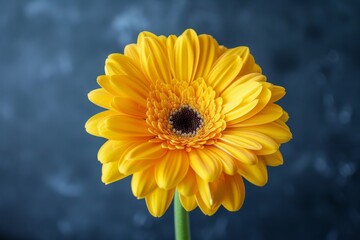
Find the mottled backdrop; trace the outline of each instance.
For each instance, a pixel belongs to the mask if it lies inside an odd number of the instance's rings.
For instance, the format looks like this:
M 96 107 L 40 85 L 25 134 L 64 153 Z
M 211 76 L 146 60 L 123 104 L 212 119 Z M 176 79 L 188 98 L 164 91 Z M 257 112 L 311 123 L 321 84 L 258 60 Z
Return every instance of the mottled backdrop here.
M 269 183 L 261 189 L 247 183 L 246 202 L 240 212 L 232 213 L 222 210 L 211 217 L 204 216 L 198 209 L 191 213 L 193 239 L 306 239 L 315 240 L 360 239 L 360 128 L 359 124 L 360 94 L 360 9 L 359 0 L 313 1 L 309 0 L 287 1 L 283 0 L 261 1 L 187 1 L 183 0 L 161 1 L 72 1 L 68 0 L 50 1 L 0 1 L 0 239 L 173 239 L 172 212 L 171 208 L 161 219 L 154 219 L 148 212 L 143 201 L 138 201 L 132 196 L 129 179 L 106 186 L 101 183 L 101 166 L 96 158 L 97 150 L 104 141 L 84 133 L 84 124 L 87 119 L 100 110 L 87 100 L 87 93 L 97 87 L 96 76 L 102 74 L 104 61 L 109 53 L 122 52 L 125 45 L 135 41 L 139 31 L 148 30 L 161 34 L 180 34 L 185 28 L 192 27 L 199 33 L 210 33 L 225 46 L 248 45 L 270 82 L 286 86 L 287 94 L 281 103 L 291 116 L 289 123 L 295 138 L 282 148 L 286 162 L 283 166 L 269 170 Z

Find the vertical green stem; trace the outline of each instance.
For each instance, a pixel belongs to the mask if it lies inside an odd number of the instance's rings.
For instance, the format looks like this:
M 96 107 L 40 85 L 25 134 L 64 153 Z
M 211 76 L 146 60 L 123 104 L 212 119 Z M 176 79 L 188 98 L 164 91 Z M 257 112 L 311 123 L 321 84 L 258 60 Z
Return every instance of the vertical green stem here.
M 190 240 L 191 238 L 190 234 L 189 215 L 187 211 L 181 205 L 179 197 L 178 192 L 175 193 L 174 202 L 174 214 L 175 234 L 176 240 Z

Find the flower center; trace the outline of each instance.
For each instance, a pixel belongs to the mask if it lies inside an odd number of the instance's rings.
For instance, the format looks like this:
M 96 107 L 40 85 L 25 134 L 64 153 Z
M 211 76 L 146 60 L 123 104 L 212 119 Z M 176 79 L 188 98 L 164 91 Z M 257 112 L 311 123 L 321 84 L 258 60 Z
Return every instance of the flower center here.
M 172 130 L 176 135 L 186 137 L 192 137 L 196 135 L 198 131 L 203 125 L 203 119 L 202 117 L 197 110 L 187 105 L 182 105 L 179 109 L 171 111 L 169 119 L 169 122 L 172 127 Z
M 202 149 L 206 145 L 213 145 L 222 136 L 222 132 L 226 127 L 225 115 L 222 112 L 222 103 L 223 101 L 221 97 L 216 98 L 216 94 L 214 90 L 206 84 L 204 79 L 200 78 L 190 83 L 174 79 L 169 83 L 157 82 L 151 86 L 151 90 L 147 99 L 147 103 L 146 122 L 148 126 L 148 131 L 155 136 L 151 141 L 161 143 L 161 147 L 171 150 L 178 150 L 183 149 L 189 152 L 193 149 Z

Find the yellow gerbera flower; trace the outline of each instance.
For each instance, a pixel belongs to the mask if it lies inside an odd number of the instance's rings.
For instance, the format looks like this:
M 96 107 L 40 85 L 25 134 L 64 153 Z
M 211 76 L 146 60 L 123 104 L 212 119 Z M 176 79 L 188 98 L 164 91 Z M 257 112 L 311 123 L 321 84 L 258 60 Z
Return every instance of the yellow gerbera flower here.
M 264 186 L 267 181 L 267 166 L 276 166 L 284 163 L 279 149 L 280 145 L 290 140 L 292 136 L 286 123 L 288 115 L 276 102 L 285 95 L 285 88 L 268 83 L 247 47 L 228 48 L 219 45 L 215 39 L 208 35 L 197 35 L 194 30 L 188 29 L 178 37 L 174 36 L 157 36 L 149 32 L 140 33 L 136 44 L 127 45 L 123 54 L 110 54 L 105 63 L 105 75 L 99 76 L 97 81 L 101 88 L 91 91 L 88 96 L 91 102 L 107 110 L 93 116 L 86 122 L 86 129 L 89 134 L 109 139 L 99 150 L 98 158 L 102 164 L 102 181 L 107 184 L 132 175 L 131 185 L 133 194 L 139 199 L 144 198 L 151 214 L 157 217 L 162 216 L 169 206 L 177 189 L 182 206 L 189 212 L 198 206 L 205 215 L 213 215 L 221 205 L 230 211 L 238 211 L 243 204 L 245 193 L 243 178 L 258 186 Z

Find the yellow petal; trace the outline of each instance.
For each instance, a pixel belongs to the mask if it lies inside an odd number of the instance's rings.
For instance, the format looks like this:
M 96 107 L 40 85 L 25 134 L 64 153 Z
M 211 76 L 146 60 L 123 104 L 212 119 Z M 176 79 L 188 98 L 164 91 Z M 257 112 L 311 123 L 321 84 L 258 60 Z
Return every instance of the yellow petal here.
M 225 46 L 221 45 L 219 47 L 219 54 L 220 56 L 226 52 L 228 50 Z
M 147 141 L 140 144 L 139 144 L 127 152 L 125 156 L 125 159 L 130 160 L 142 160 L 157 159 L 162 158 L 167 152 L 168 154 L 168 150 L 162 148 L 160 144 L 155 142 L 149 142 Z
M 237 107 L 240 107 L 243 102 L 250 102 L 257 98 L 261 92 L 263 87 L 260 83 L 254 81 L 250 81 L 245 83 L 237 85 L 237 86 L 228 88 L 222 93 L 221 97 L 222 97 L 224 102 L 223 111 L 225 113 L 227 113 L 233 109 Z
M 253 102 L 258 101 L 257 102 L 256 106 L 251 109 L 251 111 L 246 111 L 246 113 L 238 112 L 237 108 L 242 108 L 242 105 L 241 105 L 237 107 L 228 114 L 227 115 L 233 114 L 235 117 L 231 117 L 231 121 L 226 119 L 229 125 L 233 125 L 237 123 L 242 122 L 248 119 L 250 119 L 260 112 L 265 108 L 272 104 L 268 104 L 270 100 L 271 96 L 271 91 L 267 88 L 265 84 L 263 84 L 263 88 L 260 94 L 256 99 L 252 100 L 249 104 Z M 236 117 L 235 112 L 237 115 L 238 113 L 238 117 Z
M 283 109 L 283 114 L 280 119 L 282 121 L 286 123 L 288 121 L 289 117 L 288 113 L 284 110 Z
M 197 176 L 198 191 L 199 197 L 200 195 L 202 199 L 204 204 L 209 208 L 213 208 L 217 206 L 221 203 L 223 197 L 225 184 L 224 186 L 224 177 L 222 174 L 219 178 L 212 182 L 208 182 Z
M 272 91 L 272 96 L 270 100 L 270 102 L 275 102 L 279 100 L 286 94 L 285 90 L 286 89 L 280 86 L 273 85 L 270 87 L 271 93 Z
M 121 141 L 107 140 L 101 147 L 98 152 L 98 156 L 97 156 L 99 161 L 104 164 L 110 162 L 118 161 L 122 161 L 126 152 L 132 145 L 136 144 L 137 143 L 126 141 Z
M 183 34 L 189 39 L 189 42 L 191 42 L 194 56 L 192 72 L 191 79 L 194 80 L 196 73 L 200 55 L 200 45 L 197 33 L 192 29 L 187 29 L 189 30 L 185 30 Z
M 179 198 L 181 203 L 185 210 L 189 212 L 193 210 L 197 207 L 196 199 L 194 195 L 192 196 L 186 196 L 179 194 Z
M 233 55 L 239 56 L 241 59 L 243 63 L 241 69 L 238 74 L 237 77 L 238 78 L 247 74 L 252 73 L 261 73 L 261 68 L 256 64 L 255 63 L 253 56 L 251 55 L 248 47 L 242 46 L 240 46 L 235 48 L 229 49 L 224 53 L 222 57 Z
M 212 196 L 210 187 L 208 182 L 203 180 L 201 177 L 197 176 L 197 179 L 198 193 L 202 200 L 202 201 L 207 208 L 212 208 L 212 207 L 214 204 L 213 196 Z
M 158 188 L 156 188 L 152 193 L 148 194 L 145 198 L 147 207 L 152 216 L 156 217 L 160 217 L 163 215 L 170 205 L 172 201 L 174 195 L 175 189 L 169 190 L 165 190 Z
M 178 37 L 175 43 L 174 50 L 175 57 L 174 62 L 175 78 L 182 81 L 191 82 L 195 75 L 198 62 L 199 54 L 199 41 L 196 32 L 191 29 L 187 29 L 182 35 Z
M 261 67 L 257 64 L 255 63 L 252 68 L 251 72 L 258 73 L 262 73 L 262 71 Z
M 134 44 L 129 44 L 125 46 L 124 51 L 124 55 L 132 59 L 134 64 L 140 63 L 140 57 L 137 44 L 132 43 Z M 140 69 L 139 65 L 137 65 L 138 69 Z
M 219 204 L 215 206 L 215 205 L 211 207 L 208 207 L 204 202 L 201 196 L 199 195 L 201 194 L 196 194 L 196 200 L 197 204 L 202 212 L 206 215 L 211 216 L 216 213 L 217 209 L 218 210 L 220 206 L 220 204 Z
M 203 148 L 205 149 L 199 149 L 197 150 L 193 149 L 190 153 L 189 151 L 190 164 L 192 168 L 196 173 L 198 175 L 203 179 L 208 182 L 209 182 L 213 181 L 219 177 L 222 172 L 222 166 L 221 162 L 217 159 L 213 157 L 207 148 Z
M 143 37 L 142 41 L 141 41 L 139 46 L 140 52 L 141 65 L 148 77 L 150 79 L 155 82 L 159 80 L 165 82 L 170 82 L 171 78 L 170 66 L 169 65 L 167 53 L 165 51 L 165 46 L 161 44 L 161 43 L 158 39 L 151 37 Z
M 166 41 L 166 45 L 168 54 L 168 58 L 170 66 L 170 68 L 172 76 L 175 76 L 175 56 L 174 49 L 175 43 L 177 39 L 178 38 L 174 35 L 170 35 L 167 39 Z
M 155 172 L 155 177 L 157 184 L 160 188 L 168 190 L 176 187 L 183 179 L 187 173 L 189 166 L 189 160 L 187 154 L 180 150 L 174 150 L 168 152 L 160 162 L 160 163 L 156 165 Z
M 220 93 L 232 82 L 239 72 L 242 66 L 242 62 L 240 57 L 235 55 L 231 55 L 227 57 L 222 57 L 217 61 L 209 74 L 206 78 L 208 81 L 209 85 L 213 86 L 214 89 L 219 93 Z
M 257 186 L 263 186 L 267 183 L 268 177 L 266 165 L 263 159 L 261 158 L 260 157 L 258 163 L 254 165 L 250 165 L 244 164 L 240 162 L 237 162 L 238 173 L 244 177 L 247 180 L 253 184 Z
M 158 37 L 158 41 L 162 44 L 163 48 L 164 46 L 166 50 L 166 48 L 167 36 L 161 35 L 159 36 Z
M 105 71 L 106 75 L 125 75 L 132 76 L 137 79 L 146 80 L 146 78 L 139 68 L 136 65 L 132 59 L 122 54 L 114 53 L 115 54 L 110 54 L 106 60 L 105 65 Z
M 249 50 L 242 55 L 242 58 L 244 62 L 243 66 L 240 72 L 239 71 L 239 76 L 242 76 L 249 73 L 261 73 L 261 69 L 255 62 L 254 57 L 250 54 Z
M 243 127 L 259 125 L 264 124 L 275 121 L 280 118 L 283 114 L 283 110 L 280 106 L 273 104 L 269 104 L 269 105 L 264 108 L 264 109 L 254 116 L 246 120 L 232 125 L 231 127 Z
M 250 81 L 260 82 L 258 83 L 266 82 L 266 76 L 265 76 L 260 73 L 248 73 L 248 74 L 241 76 L 235 80 L 229 88 L 235 87 L 241 84 L 243 84 Z
M 147 130 L 148 126 L 145 121 L 145 120 L 137 118 L 132 118 L 128 116 L 120 115 L 114 115 L 116 116 L 111 116 L 104 118 L 98 123 L 99 133 L 104 137 L 113 140 L 118 140 L 141 139 L 148 139 L 153 135 Z
M 196 200 L 202 212 L 207 215 L 211 215 L 215 213 L 219 207 L 223 198 L 225 185 L 224 184 L 224 176 L 222 175 L 215 181 L 211 183 L 209 183 L 205 181 L 199 177 L 197 177 L 198 188 L 198 192 L 196 195 Z
M 222 164 L 224 173 L 231 175 L 234 175 L 237 171 L 236 165 L 234 162 L 234 158 L 225 152 L 216 147 L 212 146 L 208 146 L 206 147 L 213 156 L 215 158 L 219 160 Z
M 121 173 L 129 175 L 134 173 L 143 171 L 155 165 L 159 162 L 159 159 L 149 160 L 135 160 L 137 159 L 129 160 L 123 159 L 123 161 L 121 161 L 118 168 Z
M 108 184 L 122 179 L 126 177 L 128 175 L 122 174 L 120 173 L 118 169 L 118 163 L 116 160 L 115 162 L 111 162 L 103 164 L 102 167 L 102 175 L 101 179 L 103 183 Z
M 255 81 L 249 81 L 244 83 L 238 84 L 236 79 L 234 83 L 222 93 L 221 96 L 223 98 L 225 106 L 227 103 L 231 106 L 235 105 L 233 108 L 237 107 L 242 103 L 250 102 L 257 98 L 260 94 L 263 88 L 263 84 Z M 232 109 L 231 107 L 230 110 Z M 224 111 L 227 112 L 229 111 Z
M 93 135 L 101 137 L 99 136 L 101 136 L 98 130 L 98 123 L 105 118 L 109 116 L 113 116 L 117 114 L 116 112 L 109 110 L 98 113 L 87 120 L 87 121 L 85 124 L 85 128 L 87 132 Z
M 268 155 L 264 155 L 263 158 L 266 164 L 266 165 L 271 166 L 278 166 L 283 164 L 283 157 L 280 151 L 278 151 L 273 154 Z
M 265 124 L 247 127 L 242 129 L 260 132 L 270 137 L 279 143 L 284 143 L 289 141 L 292 137 L 292 135 L 288 126 L 283 122 L 279 120 Z
M 145 141 L 145 142 L 139 144 L 129 148 L 124 156 L 124 160 L 119 167 L 120 172 L 124 173 L 131 174 L 135 172 L 141 171 L 156 164 L 158 164 L 161 159 L 168 151 L 168 150 L 161 148 L 160 143 L 154 143 Z
M 137 41 L 137 45 L 140 45 L 144 40 L 144 38 L 151 38 L 155 39 L 160 42 L 162 42 L 160 36 L 158 36 L 151 32 L 147 31 L 145 31 L 141 32 L 138 36 Z
M 215 143 L 215 146 L 224 151 L 236 159 L 246 164 L 256 164 L 258 160 L 256 155 L 251 152 L 251 151 L 229 144 L 225 142 L 217 141 L 219 142 Z
M 258 150 L 262 149 L 262 145 L 256 141 L 254 141 L 241 135 L 240 133 L 233 131 L 232 132 L 232 128 L 228 129 L 227 128 L 221 138 L 221 141 L 228 143 L 232 145 L 251 150 Z
M 196 176 L 192 168 L 189 168 L 186 175 L 183 179 L 178 185 L 177 188 L 180 194 L 186 196 L 191 196 L 195 194 L 196 194 L 197 190 Z
M 225 116 L 225 120 L 230 124 L 228 125 L 234 125 L 230 123 L 241 121 L 240 118 L 245 116 L 253 110 L 254 110 L 259 103 L 259 99 L 256 99 L 248 103 L 242 104 L 228 112 Z
M 234 140 L 240 139 L 247 140 L 249 143 L 252 142 L 255 144 L 258 144 L 262 147 L 259 149 L 252 149 L 256 154 L 261 155 L 265 155 L 274 153 L 278 150 L 279 146 L 279 144 L 273 140 L 273 139 L 266 135 L 256 131 L 250 131 L 243 128 L 230 128 L 226 131 L 230 135 L 226 135 L 224 139 L 222 136 L 222 140 L 230 139 L 230 141 L 228 142 L 235 144 L 240 143 L 242 142 L 237 142 Z
M 240 175 L 236 175 L 232 176 L 225 175 L 225 191 L 224 196 L 222 201 L 222 205 L 228 210 L 231 211 L 238 211 L 241 207 L 243 204 L 245 197 L 245 189 L 243 181 L 241 176 Z
M 244 46 L 238 46 L 240 47 L 231 48 L 227 49 L 223 54 L 221 57 L 222 58 L 227 57 L 233 55 L 238 56 L 242 58 L 243 58 L 244 55 L 248 54 L 249 50 L 248 47 Z
M 112 104 L 112 107 L 121 113 L 128 115 L 132 117 L 140 118 L 145 119 L 146 117 L 146 111 L 147 111 L 145 107 L 132 99 L 128 98 L 120 97 L 114 97 Z
M 144 82 L 135 78 L 131 76 L 123 75 L 115 75 L 110 77 L 111 84 L 115 87 L 117 92 L 118 92 L 118 96 L 129 98 L 130 98 L 137 102 L 143 106 L 146 107 L 146 100 L 148 96 L 149 90 L 149 86 L 146 86 Z
M 137 172 L 133 174 L 131 182 L 131 186 L 133 194 L 138 198 L 143 198 L 147 195 L 154 191 L 157 187 L 154 175 L 154 167 L 149 167 L 143 171 Z
M 225 183 L 224 174 L 222 174 L 219 178 L 214 181 L 209 183 L 213 201 L 213 205 L 215 206 L 220 205 L 224 195 L 225 191 Z
M 198 78 L 207 76 L 211 70 L 212 67 L 215 62 L 219 56 L 220 55 L 219 46 L 217 42 L 212 36 L 204 34 L 198 36 L 199 42 L 199 46 L 200 50 L 199 57 L 199 61 L 198 65 L 194 79 L 198 79 Z
M 88 93 L 88 99 L 93 103 L 99 106 L 107 109 L 111 109 L 111 104 L 113 97 L 112 95 L 103 89 L 99 88 L 101 89 L 96 89 Z
M 106 75 L 102 75 L 97 77 L 97 83 L 105 90 L 109 93 L 114 96 L 116 96 L 120 93 L 117 90 L 116 86 L 113 85 L 110 80 L 111 80 L 111 77 Z

